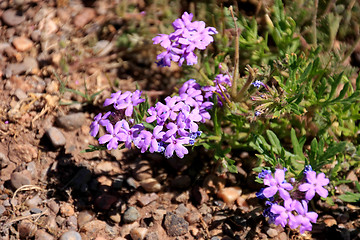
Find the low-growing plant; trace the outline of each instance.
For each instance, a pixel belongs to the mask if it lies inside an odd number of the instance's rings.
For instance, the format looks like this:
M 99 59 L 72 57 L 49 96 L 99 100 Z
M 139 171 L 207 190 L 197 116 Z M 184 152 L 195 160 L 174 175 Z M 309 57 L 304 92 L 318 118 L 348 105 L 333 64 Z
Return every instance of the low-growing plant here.
M 299 28 L 291 17 L 287 15 L 280 0 L 276 0 L 271 14 L 266 14 L 267 30 L 260 35 L 257 22 L 240 15 L 236 17 L 232 7 L 223 9 L 224 22 L 221 26 L 231 25 L 234 29 L 231 41 L 228 35 L 220 36 L 215 27 L 207 27 L 203 21 L 193 21 L 193 14 L 185 12 L 181 18 L 175 20 L 172 25 L 174 29 L 171 34 L 160 34 L 153 38 L 153 44 L 159 44 L 165 50 L 157 56 L 157 65 L 164 67 L 174 64 L 193 66 L 195 70 L 188 72 L 200 78 L 188 78 L 174 95 L 166 97 L 164 101 L 151 106 L 140 90 L 133 92 L 115 92 L 104 102 L 104 106 L 111 106 L 111 110 L 104 114 L 100 113 L 96 115 L 92 124 L 90 134 L 98 139 L 100 146 L 91 146 L 89 150 L 127 148 L 137 147 L 141 152 L 162 153 L 168 158 L 177 155 L 180 159 L 189 153 L 189 147 L 201 146 L 208 150 L 216 162 L 232 172 L 236 172 L 233 149 L 256 150 L 258 159 L 258 166 L 253 170 L 260 173 L 257 181 L 267 186 L 256 195 L 260 198 L 268 198 L 264 214 L 270 221 L 283 226 L 287 224 L 292 228 L 300 228 L 300 233 L 311 230 L 318 217 L 317 213 L 308 211 L 308 204 L 316 193 L 324 199 L 334 193 L 331 187 L 344 178 L 340 168 L 345 162 L 351 167 L 358 166 L 358 160 L 353 161 L 348 159 L 359 159 L 359 140 L 358 136 L 360 115 L 360 74 L 355 80 L 325 63 L 320 58 L 326 46 L 320 44 L 306 51 L 299 49 Z M 348 194 L 339 198 L 348 201 L 358 200 L 358 194 Z M 197 54 L 214 42 L 220 45 L 214 44 L 213 53 Z M 100 126 L 106 129 L 105 135 L 98 136 Z

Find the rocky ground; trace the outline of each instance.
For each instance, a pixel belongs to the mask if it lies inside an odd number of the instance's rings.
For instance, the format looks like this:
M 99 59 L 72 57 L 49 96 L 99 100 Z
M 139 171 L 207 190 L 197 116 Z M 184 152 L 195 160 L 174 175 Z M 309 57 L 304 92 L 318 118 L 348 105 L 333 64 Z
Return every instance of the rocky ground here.
M 202 149 L 196 149 L 184 159 L 167 159 L 155 154 L 142 154 L 135 150 L 119 150 L 96 152 L 84 152 L 88 145 L 97 143 L 89 134 L 89 126 L 94 116 L 101 111 L 102 102 L 114 90 L 134 90 L 137 86 L 153 99 L 162 97 L 172 92 L 181 73 L 178 68 L 159 69 L 155 63 L 156 50 L 151 44 L 151 38 L 158 33 L 157 23 L 150 15 L 160 10 L 142 1 L 129 1 L 124 6 L 123 1 L 103 0 L 92 1 L 64 0 L 53 1 L 27 0 L 1 0 L 0 5 L 0 205 L 0 239 L 35 239 L 39 240 L 102 239 L 280 239 L 360 239 L 359 207 L 335 200 L 335 205 L 319 204 L 317 210 L 320 216 L 312 234 L 301 234 L 268 224 L 262 215 L 262 204 L 255 198 L 255 193 L 260 187 L 254 182 L 255 174 L 251 172 L 256 160 L 251 152 L 238 152 L 236 156 L 239 174 L 218 173 L 218 166 L 210 165 L 209 154 Z M 131 33 L 130 29 L 143 29 L 146 21 L 147 38 Z M 343 184 L 339 186 L 337 191 L 344 192 L 354 187 Z M 357 173 L 352 171 L 347 178 L 358 182 Z M 98 95 L 90 96 L 100 91 Z

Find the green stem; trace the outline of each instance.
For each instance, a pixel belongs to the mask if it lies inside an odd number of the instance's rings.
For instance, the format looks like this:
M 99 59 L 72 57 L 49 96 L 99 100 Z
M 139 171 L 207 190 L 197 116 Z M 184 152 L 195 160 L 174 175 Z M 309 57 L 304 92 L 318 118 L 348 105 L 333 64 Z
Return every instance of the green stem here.
M 317 45 L 317 20 L 318 4 L 318 0 L 315 0 L 315 11 L 312 22 L 313 38 L 313 43 L 316 48 Z
M 239 71 L 239 33 L 236 21 L 233 10 L 232 6 L 231 5 L 229 9 L 230 11 L 234 22 L 235 28 L 235 32 L 236 36 L 235 41 L 235 51 L 234 68 L 232 80 L 231 95 L 232 98 L 235 99 L 237 95 L 237 75 Z
M 252 69 L 250 65 L 247 65 L 246 68 L 248 70 L 249 74 L 247 81 L 245 83 L 236 97 L 236 101 L 239 102 L 241 101 L 244 96 L 245 91 L 246 92 L 250 85 L 253 81 L 255 79 L 255 75 L 256 75 L 254 70 Z

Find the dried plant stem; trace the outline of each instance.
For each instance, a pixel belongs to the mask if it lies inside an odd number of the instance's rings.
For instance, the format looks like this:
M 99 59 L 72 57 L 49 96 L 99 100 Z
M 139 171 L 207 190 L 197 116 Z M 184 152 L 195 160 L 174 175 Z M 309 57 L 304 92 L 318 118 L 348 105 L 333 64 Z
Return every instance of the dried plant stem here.
M 241 89 L 236 98 L 237 103 L 238 102 L 241 101 L 244 96 L 245 90 L 246 92 L 248 88 L 255 78 L 256 72 L 255 74 L 254 68 L 253 70 L 249 64 L 248 66 L 247 64 L 246 69 L 249 73 L 248 79 L 247 80 Z
M 313 37 L 312 35 L 313 39 L 313 43 L 316 48 L 317 44 L 317 20 L 318 6 L 318 2 L 320 1 L 316 0 L 315 1 L 315 9 L 313 18 L 312 23 Z
M 347 52 L 341 61 L 341 63 L 345 63 L 344 62 L 355 50 L 360 41 L 360 35 L 359 35 L 349 51 Z
M 236 33 L 235 42 L 235 50 L 234 69 L 232 79 L 231 96 L 234 100 L 236 98 L 237 94 L 237 75 L 239 71 L 239 33 L 236 21 L 233 10 L 232 6 L 231 5 L 229 9 L 230 11 L 234 22 L 235 28 L 235 35 Z

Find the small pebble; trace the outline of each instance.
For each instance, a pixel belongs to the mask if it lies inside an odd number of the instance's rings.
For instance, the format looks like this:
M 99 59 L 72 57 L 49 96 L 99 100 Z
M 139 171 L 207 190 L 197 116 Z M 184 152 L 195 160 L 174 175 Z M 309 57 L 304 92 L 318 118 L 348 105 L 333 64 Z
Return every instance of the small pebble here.
M 68 231 L 62 234 L 59 240 L 80 240 L 82 239 L 80 234 L 78 232 L 71 230 L 69 231 Z
M 6 210 L 6 208 L 2 205 L 0 205 L 0 216 L 2 216 L 2 215 Z
M 144 160 L 137 162 L 135 167 L 133 171 L 133 175 L 136 180 L 140 181 L 145 180 L 151 178 L 153 173 L 150 165 L 148 161 Z
M 75 216 L 72 216 L 68 217 L 66 221 L 66 225 L 68 228 L 69 229 L 73 230 L 77 230 L 78 223 L 77 222 L 77 218 Z
M 132 188 L 136 189 L 137 188 L 139 184 L 138 183 L 134 178 L 130 177 L 126 179 L 127 184 Z
M 31 183 L 31 179 L 28 175 L 30 174 L 24 174 L 25 171 L 21 171 L 23 172 L 13 172 L 11 175 L 11 183 L 14 188 L 17 189 L 24 185 L 30 185 Z
M 38 194 L 37 195 L 31 198 L 26 200 L 25 203 L 25 205 L 29 207 L 30 208 L 37 207 L 42 201 L 42 200 Z
M 21 238 L 30 238 L 34 236 L 37 229 L 37 226 L 33 223 L 27 220 L 23 220 L 18 224 L 17 229 Z
M 76 27 L 82 28 L 83 27 L 93 19 L 96 15 L 96 13 L 94 9 L 90 8 L 84 8 L 81 12 L 81 13 L 77 15 L 74 19 L 74 23 Z
M 65 146 L 66 142 L 65 136 L 63 134 L 58 128 L 54 127 L 49 127 L 51 128 L 47 129 L 46 133 L 50 140 L 52 144 L 55 148 L 59 148 L 63 146 Z
M 145 237 L 145 240 L 159 240 L 158 234 L 155 232 L 150 232 L 152 233 L 148 233 Z
M 137 227 L 139 228 L 134 228 L 130 231 L 130 235 L 133 240 L 142 240 L 144 239 L 146 235 L 148 230 L 147 229 L 142 227 Z
M 117 211 L 113 211 L 109 213 L 110 217 L 110 219 L 116 223 L 120 223 L 121 219 L 121 216 L 119 212 Z
M 25 16 L 21 14 L 19 14 L 19 12 L 13 9 L 9 9 L 3 12 L 1 17 L 5 24 L 9 25 L 10 26 L 16 26 L 20 24 L 26 20 Z
M 194 224 L 200 221 L 201 215 L 198 211 L 192 211 L 185 216 L 186 221 L 190 222 L 188 223 L 190 224 Z
M 29 39 L 25 37 L 15 37 L 12 43 L 16 49 L 17 50 L 21 52 L 27 51 L 31 49 L 33 46 L 33 42 Z
M 63 203 L 60 208 L 60 212 L 63 217 L 68 217 L 73 216 L 75 212 L 74 209 L 73 205 L 69 203 Z
M 269 237 L 273 238 L 277 236 L 278 235 L 278 231 L 277 230 L 273 228 L 269 228 L 266 232 Z
M 54 240 L 54 237 L 50 235 L 50 234 L 45 231 L 41 229 L 40 229 L 36 231 L 35 234 L 35 240 Z
M 184 204 L 180 204 L 175 211 L 175 214 L 180 217 L 184 217 L 189 211 L 189 210 Z
M 56 121 L 58 125 L 66 130 L 74 130 L 80 128 L 85 122 L 86 118 L 84 113 L 74 113 L 66 115 L 57 117 Z
M 14 95 L 19 99 L 17 100 L 22 100 L 27 98 L 27 94 L 21 89 L 19 88 L 17 90 L 16 88 Z
M 88 210 L 84 210 L 82 211 L 78 214 L 78 218 L 77 220 L 79 228 L 81 228 L 87 223 L 93 220 L 95 215 L 92 211 Z
M 97 164 L 94 170 L 94 173 L 97 174 L 102 174 L 111 172 L 113 168 L 112 162 L 108 161 L 103 161 L 105 162 L 99 162 L 101 163 Z
M 228 187 L 220 190 L 217 194 L 218 197 L 222 199 L 225 203 L 230 204 L 234 203 L 235 200 L 240 196 L 242 192 L 241 188 L 237 187 Z
M 159 192 L 161 189 L 161 185 L 157 180 L 153 178 L 148 178 L 150 179 L 146 179 L 142 181 L 141 182 L 140 184 L 143 189 L 147 192 Z
M 156 201 L 159 197 L 156 193 L 152 193 L 150 194 L 146 194 L 139 197 L 138 200 L 139 204 L 143 207 L 151 203 L 151 202 Z
M 135 207 L 129 207 L 124 213 L 123 217 L 123 221 L 126 223 L 131 223 L 135 221 L 140 217 L 140 213 L 138 211 Z
M 60 208 L 59 204 L 54 201 L 55 200 L 50 200 L 47 204 L 47 205 L 54 214 L 57 214 L 59 212 Z
M 187 233 L 188 232 L 189 224 L 189 223 L 182 218 L 170 212 L 168 212 L 165 216 L 164 222 L 164 226 L 168 235 L 172 237 L 181 236 Z

